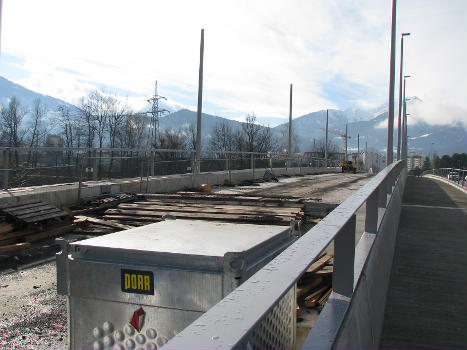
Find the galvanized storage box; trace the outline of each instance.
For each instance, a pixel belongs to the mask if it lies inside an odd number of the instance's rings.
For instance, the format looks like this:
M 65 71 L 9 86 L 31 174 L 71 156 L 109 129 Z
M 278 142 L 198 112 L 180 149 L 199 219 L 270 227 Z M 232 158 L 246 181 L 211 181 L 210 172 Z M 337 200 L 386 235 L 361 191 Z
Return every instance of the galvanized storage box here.
M 69 311 L 69 340 L 71 349 L 155 349 L 161 346 L 229 293 L 288 246 L 294 239 L 290 229 L 282 226 L 240 224 L 184 220 L 170 220 L 68 244 L 63 241 L 62 250 L 57 257 L 57 288 L 60 294 L 68 295 Z

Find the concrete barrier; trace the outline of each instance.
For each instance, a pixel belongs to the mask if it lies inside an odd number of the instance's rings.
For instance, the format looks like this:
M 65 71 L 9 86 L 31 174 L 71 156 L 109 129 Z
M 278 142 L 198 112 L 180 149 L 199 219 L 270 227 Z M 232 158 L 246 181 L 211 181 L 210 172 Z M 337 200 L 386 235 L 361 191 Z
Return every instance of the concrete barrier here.
M 147 178 L 137 178 L 113 180 L 93 181 L 83 182 L 80 192 L 80 199 L 89 199 L 97 197 L 104 194 L 129 193 L 165 193 L 178 191 L 187 188 L 198 188 L 201 184 L 220 185 L 231 180 L 234 184 L 253 179 L 253 169 L 246 169 L 244 170 L 210 172 L 200 173 L 194 177 L 192 174 L 187 174 L 160 176 L 155 176 Z M 77 204 L 78 200 L 78 183 L 70 183 L 66 184 L 51 185 L 20 188 L 0 191 L 0 205 L 11 204 L 28 200 L 41 200 L 57 206 Z M 277 168 L 273 169 L 273 173 L 277 176 L 286 175 L 293 176 L 341 172 L 339 167 L 318 168 L 306 167 L 300 168 Z M 254 169 L 254 178 L 258 179 L 264 177 L 265 169 Z

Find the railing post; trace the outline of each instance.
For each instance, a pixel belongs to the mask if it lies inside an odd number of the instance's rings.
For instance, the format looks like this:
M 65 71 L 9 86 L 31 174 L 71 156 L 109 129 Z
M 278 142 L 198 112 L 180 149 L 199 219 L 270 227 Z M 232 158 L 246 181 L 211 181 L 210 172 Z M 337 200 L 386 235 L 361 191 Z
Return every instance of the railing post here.
M 354 214 L 336 236 L 334 240 L 334 264 L 333 279 L 332 283 L 334 292 L 349 297 L 351 297 L 353 293 L 354 275 L 355 242 L 356 217 Z
M 97 154 L 96 150 L 93 150 L 92 154 L 93 160 L 92 158 L 93 170 L 93 177 L 92 175 L 93 180 L 97 180 L 99 173 L 98 175 L 97 158 Z
M 3 173 L 3 189 L 7 190 L 8 189 L 9 175 L 9 151 L 7 150 L 3 150 L 3 156 L 2 154 L 3 162 L 3 168 L 5 169 Z
M 379 187 L 378 203 L 378 207 L 381 208 L 386 208 L 387 200 L 387 184 L 388 180 L 387 179 L 383 181 Z
M 378 218 L 378 203 L 379 191 L 376 190 L 371 194 L 366 202 L 366 206 L 365 227 L 365 232 L 370 233 L 376 234 L 377 230 Z
M 254 181 L 255 177 L 254 161 L 254 155 L 253 152 L 250 156 L 250 166 L 252 170 L 252 178 Z
M 155 152 L 153 151 L 151 151 L 151 164 L 150 168 L 151 172 L 151 176 L 154 176 L 155 172 Z

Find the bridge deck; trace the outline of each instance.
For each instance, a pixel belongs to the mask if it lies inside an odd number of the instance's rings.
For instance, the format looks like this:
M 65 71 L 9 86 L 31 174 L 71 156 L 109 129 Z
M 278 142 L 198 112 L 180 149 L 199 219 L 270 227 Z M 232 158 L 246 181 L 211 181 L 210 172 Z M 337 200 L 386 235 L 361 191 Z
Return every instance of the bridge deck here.
M 465 349 L 467 324 L 466 309 L 466 245 L 467 195 L 447 184 L 427 178 L 409 176 L 404 196 L 387 301 L 380 349 Z

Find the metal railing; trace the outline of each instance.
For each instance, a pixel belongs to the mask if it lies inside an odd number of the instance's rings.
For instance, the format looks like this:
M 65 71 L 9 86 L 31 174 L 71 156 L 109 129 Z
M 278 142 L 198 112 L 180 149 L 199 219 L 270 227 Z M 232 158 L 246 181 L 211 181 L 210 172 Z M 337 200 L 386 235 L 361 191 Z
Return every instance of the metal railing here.
M 372 244 L 365 248 L 365 254 L 358 256 L 358 261 L 355 260 L 356 211 L 366 203 L 365 228 L 365 235 L 376 237 L 394 235 L 399 217 L 402 196 L 407 174 L 404 160 L 387 166 L 361 189 L 331 212 L 318 224 L 296 241 L 282 253 L 184 330 L 169 341 L 162 349 L 166 350 L 193 349 L 267 349 L 293 348 L 294 343 L 275 340 L 274 336 L 283 338 L 285 333 L 278 329 L 278 323 L 289 329 L 295 327 L 295 314 L 285 319 L 291 324 L 283 324 L 283 320 L 274 323 L 278 311 L 287 312 L 283 302 L 286 298 L 290 299 L 290 293 L 295 291 L 296 282 L 332 241 L 334 245 L 334 255 L 333 292 L 304 344 L 305 349 L 330 349 L 338 335 L 350 304 L 362 270 L 371 251 Z M 380 230 L 393 230 L 389 234 Z M 257 335 L 268 331 L 266 336 Z
M 466 169 L 446 168 L 441 168 L 437 169 L 434 169 L 423 173 L 422 175 L 425 175 L 426 173 L 436 175 L 442 177 L 455 184 L 465 189 L 467 186 L 467 171 Z
M 153 149 L 88 148 L 40 147 L 33 148 L 21 147 L 0 147 L 0 171 L 3 189 L 103 180 L 110 180 L 193 173 L 198 169 L 202 172 L 225 171 L 252 169 L 253 175 L 256 169 L 269 169 L 289 167 L 324 167 L 325 163 L 324 159 L 316 158 L 305 158 L 301 155 L 294 155 L 290 157 L 282 153 L 230 152 L 203 151 L 200 160 L 200 164 L 194 164 L 194 150 Z M 328 167 L 338 166 L 337 161 L 329 159 Z

